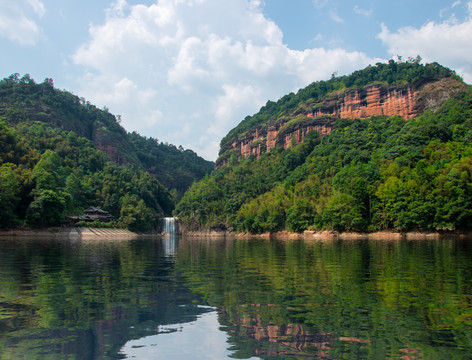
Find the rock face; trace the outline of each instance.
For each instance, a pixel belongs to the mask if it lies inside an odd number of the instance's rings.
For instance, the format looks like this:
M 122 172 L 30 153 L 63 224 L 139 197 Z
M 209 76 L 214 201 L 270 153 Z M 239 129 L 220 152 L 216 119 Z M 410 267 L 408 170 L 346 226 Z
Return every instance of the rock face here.
M 285 124 L 280 123 L 261 128 L 256 128 L 241 140 L 235 140 L 231 147 L 239 150 L 239 155 L 243 157 L 247 157 L 252 155 L 258 158 L 264 153 L 277 146 L 283 146 L 285 149 L 291 146 L 293 142 L 299 143 L 308 132 L 312 130 L 316 131 L 321 135 L 328 134 L 331 130 L 334 123 L 332 117 L 323 116 L 311 119 L 305 123 L 298 123 L 289 128 L 282 129 Z
M 124 158 L 119 151 L 117 147 L 110 145 L 97 145 L 97 148 L 107 154 L 111 161 L 117 164 L 121 165 L 128 164 L 127 159 Z
M 365 88 L 352 90 L 346 93 L 338 95 L 334 95 L 327 98 L 314 109 L 313 113 L 307 115 L 315 117 L 322 115 L 328 115 L 335 116 L 339 118 L 368 118 L 374 116 L 380 116 L 384 115 L 388 116 L 399 115 L 405 119 L 409 119 L 418 115 L 421 110 L 421 106 L 417 99 L 418 95 L 414 88 L 410 85 L 399 88 L 392 88 L 385 85 L 376 85 Z
M 132 151 L 129 146 L 120 134 L 113 134 L 108 131 L 99 121 L 93 130 L 92 135 L 92 140 L 95 146 L 109 157 L 111 161 L 119 165 L 125 165 L 129 163 L 129 160 L 125 156 L 126 153 L 131 153 Z
M 427 109 L 435 110 L 453 95 L 462 90 L 463 86 L 453 79 L 445 78 L 438 80 L 432 80 L 426 83 L 400 86 L 396 85 L 376 84 L 359 89 L 335 92 L 317 101 L 298 108 L 298 110 L 282 118 L 269 120 L 266 125 L 254 128 L 241 137 L 235 139 L 228 147 L 220 149 L 220 155 L 231 150 L 238 158 L 252 156 L 259 157 L 264 153 L 277 146 L 283 146 L 285 149 L 300 142 L 309 131 L 314 130 L 323 135 L 330 133 L 336 120 L 342 118 L 361 119 L 376 116 L 389 116 L 398 115 L 407 120 L 417 116 Z M 222 156 L 216 163 L 217 168 L 228 164 L 229 156 Z

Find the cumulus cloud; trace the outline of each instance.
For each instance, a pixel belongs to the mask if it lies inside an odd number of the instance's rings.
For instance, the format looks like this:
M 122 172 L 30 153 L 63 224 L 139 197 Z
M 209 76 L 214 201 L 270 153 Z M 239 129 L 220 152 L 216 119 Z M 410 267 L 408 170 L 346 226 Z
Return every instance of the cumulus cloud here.
M 12 41 L 17 42 L 22 45 L 35 45 L 37 39 L 41 33 L 41 29 L 36 20 L 44 15 L 46 10 L 44 4 L 39 0 L 2 0 L 0 3 L 0 36 L 7 38 Z
M 262 14 L 262 0 L 161 0 L 151 5 L 130 5 L 124 0 L 116 0 L 107 11 L 104 24 L 90 27 L 90 40 L 79 47 L 72 56 L 74 63 L 84 67 L 84 76 L 80 78 L 79 93 L 97 105 L 109 107 L 111 112 L 122 115 L 122 123 L 126 129 L 190 148 L 206 158 L 214 160 L 217 155 L 219 142 L 226 133 L 248 115 L 252 115 L 269 100 L 275 100 L 291 91 L 295 91 L 314 81 L 329 78 L 336 70 L 340 75 L 379 61 L 359 52 L 350 52 L 340 49 L 313 48 L 302 51 L 293 50 L 283 43 L 283 33 L 277 25 Z
M 116 0 L 107 10 L 106 8 L 106 13 L 107 17 L 122 16 L 124 16 L 125 11 L 127 6 L 127 4 L 126 0 Z
M 400 28 L 395 32 L 391 32 L 383 23 L 381 32 L 378 34 L 378 38 L 384 42 L 392 56 L 400 55 L 405 57 L 409 56 L 414 57 L 419 54 L 425 62 L 431 62 L 436 61 L 457 71 L 459 75 L 463 75 L 465 82 L 472 83 L 472 64 L 470 60 L 472 57 L 472 25 L 472 1 L 467 4 L 469 15 L 465 21 L 461 22 L 454 18 L 440 23 L 430 22 L 419 28 L 409 27 Z

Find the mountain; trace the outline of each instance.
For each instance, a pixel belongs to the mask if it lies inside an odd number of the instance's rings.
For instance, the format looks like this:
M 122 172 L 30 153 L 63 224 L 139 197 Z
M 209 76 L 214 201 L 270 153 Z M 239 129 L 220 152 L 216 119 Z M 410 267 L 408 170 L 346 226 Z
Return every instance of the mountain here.
M 108 109 L 99 109 L 84 99 L 65 91 L 54 88 L 53 80 L 48 78 L 38 85 L 28 74 L 20 78 L 18 74 L 14 74 L 0 82 L 0 116 L 4 117 L 8 124 L 15 126 L 26 121 L 31 122 L 38 121 L 53 127 L 58 127 L 65 131 L 72 131 L 79 136 L 89 139 L 97 149 L 102 150 L 117 165 L 131 164 L 141 166 L 155 177 L 169 189 L 176 189 L 181 197 L 186 189 L 195 181 L 202 178 L 214 169 L 214 163 L 203 159 L 191 150 L 161 142 L 156 139 L 143 137 L 136 133 L 127 133 L 120 123 L 120 117 L 109 113 Z
M 286 230 L 296 232 L 308 230 L 369 231 L 390 229 L 399 230 L 459 230 L 472 228 L 472 145 L 472 90 L 455 72 L 436 63 L 422 65 L 419 58 L 401 62 L 379 63 L 348 75 L 314 83 L 275 102 L 269 101 L 257 114 L 247 117 L 222 140 L 216 171 L 190 188 L 174 211 L 187 229 L 216 229 L 255 233 Z
M 61 223 L 66 215 L 78 215 L 89 206 L 99 206 L 113 215 L 124 226 L 136 230 L 147 231 L 155 227 L 160 217 L 171 214 L 175 203 L 192 183 L 202 178 L 213 170 L 215 164 L 205 160 L 192 151 L 134 133 L 127 133 L 119 123 L 119 118 L 109 113 L 108 109 L 100 109 L 69 92 L 55 88 L 52 79 L 46 79 L 38 85 L 28 74 L 20 78 L 17 73 L 0 81 L 0 179 L 0 199 L 3 207 L 0 211 L 0 227 L 11 227 L 23 224 L 34 226 L 47 226 Z
M 293 142 L 298 143 L 310 130 L 315 130 L 321 135 L 330 133 L 337 118 L 356 118 L 363 119 L 375 116 L 388 116 L 399 115 L 406 119 L 415 117 L 429 109 L 435 110 L 446 100 L 463 89 L 466 85 L 450 70 L 435 63 L 420 67 L 417 62 L 397 63 L 392 60 L 387 64 L 378 64 L 357 72 L 352 75 L 314 83 L 299 91 L 296 95 L 292 93 L 282 98 L 276 103 L 269 101 L 255 116 L 248 117 L 229 133 L 221 142 L 220 152 L 216 167 L 226 165 L 230 156 L 235 153 L 239 158 L 253 155 L 257 157 L 277 146 L 288 148 Z

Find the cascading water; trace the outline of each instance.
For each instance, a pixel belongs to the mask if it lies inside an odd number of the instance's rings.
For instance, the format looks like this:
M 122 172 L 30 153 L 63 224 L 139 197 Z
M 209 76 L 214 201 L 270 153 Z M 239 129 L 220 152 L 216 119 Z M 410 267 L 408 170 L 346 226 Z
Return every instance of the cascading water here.
M 175 218 L 171 217 L 167 217 L 163 218 L 163 232 L 167 233 L 169 235 L 175 235 Z

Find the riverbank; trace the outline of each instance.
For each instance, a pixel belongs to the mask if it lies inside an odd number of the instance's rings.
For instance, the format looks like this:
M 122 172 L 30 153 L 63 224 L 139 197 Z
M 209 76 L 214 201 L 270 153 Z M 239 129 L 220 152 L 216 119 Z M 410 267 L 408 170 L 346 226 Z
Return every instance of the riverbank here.
M 414 232 L 382 231 L 370 233 L 343 232 L 329 231 L 305 231 L 302 233 L 294 233 L 286 231 L 258 234 L 240 233 L 225 231 L 215 231 L 201 231 L 183 232 L 183 236 L 202 237 L 229 237 L 233 237 L 241 239 L 264 239 L 268 240 L 272 239 L 277 240 L 354 240 L 362 239 L 377 240 L 431 240 L 454 237 L 459 238 L 472 238 L 472 232 L 422 232 L 418 231 Z
M 60 237 L 64 238 L 64 237 L 80 239 L 108 239 L 113 238 L 117 239 L 126 238 L 133 238 L 138 237 L 138 234 L 125 229 L 116 229 L 94 228 L 63 227 L 52 227 L 54 228 L 38 229 L 15 229 L 0 231 L 0 237 L 42 237 L 40 238 L 49 237 Z
M 305 231 L 302 233 L 294 233 L 286 231 L 259 234 L 239 233 L 228 231 L 221 231 L 209 230 L 207 231 L 199 231 L 183 232 L 182 235 L 186 237 L 235 238 L 243 239 L 290 240 L 356 240 L 360 239 L 379 240 L 431 240 L 454 237 L 459 238 L 472 238 L 472 232 L 406 232 L 382 231 L 371 233 L 340 232 L 332 231 Z M 88 228 L 66 227 L 54 227 L 43 229 L 16 229 L 0 231 L 0 237 L 36 237 L 45 238 L 64 237 L 80 239 L 100 240 L 111 239 L 128 239 L 135 238 L 139 236 L 156 236 L 156 234 L 138 234 L 125 229 Z
M 411 232 L 381 231 L 370 233 L 345 232 L 327 231 L 305 231 L 302 233 L 293 233 L 286 231 L 280 231 L 282 232 L 266 233 L 257 235 L 244 233 L 239 233 L 235 234 L 236 238 L 260 238 L 265 239 L 288 240 L 296 239 L 309 240 L 356 240 L 360 239 L 379 240 L 434 240 L 444 238 L 449 238 L 453 237 L 460 238 L 472 238 L 472 232 L 419 232 L 421 231 Z
M 181 235 L 185 237 L 207 237 L 214 238 L 229 237 L 233 237 L 237 236 L 237 232 L 226 231 L 204 230 L 202 231 L 180 231 L 182 232 L 178 235 Z

